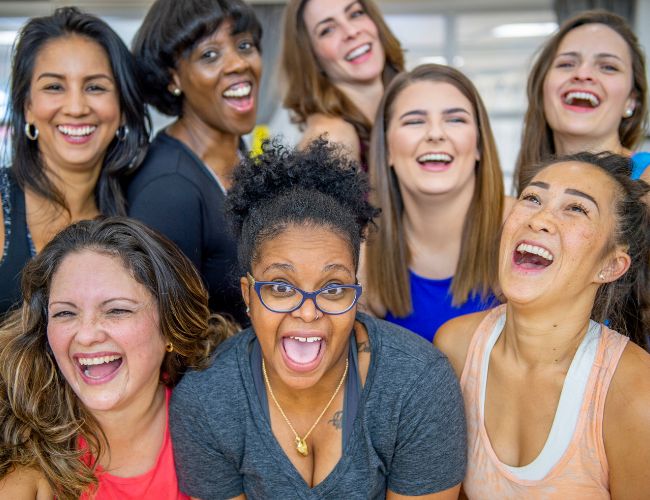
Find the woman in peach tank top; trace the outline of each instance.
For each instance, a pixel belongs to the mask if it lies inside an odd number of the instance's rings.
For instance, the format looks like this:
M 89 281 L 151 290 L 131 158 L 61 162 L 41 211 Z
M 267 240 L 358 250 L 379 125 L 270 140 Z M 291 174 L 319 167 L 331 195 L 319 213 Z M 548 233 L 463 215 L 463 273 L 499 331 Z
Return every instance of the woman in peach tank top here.
M 468 425 L 468 469 L 461 494 L 472 499 L 609 499 L 647 498 L 650 487 L 650 357 L 648 353 L 649 301 L 650 212 L 643 199 L 650 189 L 646 182 L 629 180 L 629 161 L 617 155 L 581 153 L 547 161 L 524 189 L 503 227 L 499 259 L 499 279 L 506 303 L 493 310 L 455 318 L 441 327 L 434 343 L 448 356 L 461 380 Z

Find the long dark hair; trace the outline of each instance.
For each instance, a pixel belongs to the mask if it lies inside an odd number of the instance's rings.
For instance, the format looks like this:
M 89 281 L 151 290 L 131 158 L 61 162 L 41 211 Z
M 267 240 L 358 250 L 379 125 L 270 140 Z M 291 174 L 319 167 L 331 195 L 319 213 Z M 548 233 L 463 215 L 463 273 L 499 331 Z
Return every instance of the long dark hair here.
M 24 109 L 29 99 L 31 83 L 36 58 L 44 46 L 53 40 L 73 35 L 81 36 L 99 44 L 105 51 L 118 89 L 120 108 L 128 133 L 121 140 L 116 137 L 109 145 L 105 155 L 101 172 L 95 190 L 97 205 L 101 213 L 108 215 L 126 215 L 126 207 L 120 179 L 130 170 L 138 166 L 146 151 L 149 136 L 150 122 L 144 103 L 140 84 L 136 77 L 134 60 L 126 46 L 115 32 L 102 20 L 92 15 L 84 13 L 74 7 L 61 7 L 50 16 L 30 19 L 20 31 L 18 41 L 13 50 L 9 118 L 12 129 L 11 147 L 12 153 L 12 170 L 19 185 L 23 190 L 27 188 L 67 210 L 67 205 L 62 193 L 58 191 L 46 174 L 37 141 L 28 140 L 23 131 L 26 123 Z

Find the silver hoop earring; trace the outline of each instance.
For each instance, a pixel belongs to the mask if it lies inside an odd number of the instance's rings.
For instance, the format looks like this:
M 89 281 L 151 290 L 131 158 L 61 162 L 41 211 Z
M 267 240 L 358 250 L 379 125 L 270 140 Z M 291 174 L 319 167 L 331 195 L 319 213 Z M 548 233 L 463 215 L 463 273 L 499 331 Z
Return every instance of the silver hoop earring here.
M 127 125 L 124 125 L 117 128 L 115 134 L 116 138 L 120 141 L 125 141 L 129 133 L 129 129 Z
M 29 140 L 33 141 L 37 140 L 37 139 L 39 135 L 39 131 L 37 127 L 33 124 L 27 123 L 26 122 L 24 130 L 25 134 Z

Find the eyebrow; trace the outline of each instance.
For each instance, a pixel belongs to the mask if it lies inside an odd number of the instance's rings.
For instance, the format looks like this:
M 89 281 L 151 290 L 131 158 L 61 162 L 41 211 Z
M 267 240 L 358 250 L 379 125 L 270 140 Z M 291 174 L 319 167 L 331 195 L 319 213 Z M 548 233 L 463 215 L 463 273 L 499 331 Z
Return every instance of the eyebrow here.
M 609 53 L 603 53 L 605 52 L 596 54 L 596 58 L 614 58 L 622 62 L 624 62 L 622 58 L 615 54 Z M 582 57 L 580 53 L 573 51 L 569 51 L 571 52 L 566 52 L 558 54 L 557 54 L 556 58 L 564 56 L 578 57 Z
M 333 263 L 335 264 L 330 264 L 325 266 L 323 269 L 324 272 L 335 271 L 341 271 L 352 277 L 353 275 L 347 267 L 341 264 L 339 264 Z
M 271 264 L 263 270 L 263 274 L 270 270 L 274 269 L 291 272 L 295 272 L 296 270 L 293 265 L 285 263 L 275 263 Z M 333 270 L 338 270 L 342 271 L 351 276 L 354 276 L 347 267 L 341 264 L 333 263 L 335 264 L 328 264 L 323 268 L 323 272 L 329 272 Z
M 114 297 L 101 302 L 100 305 L 104 306 L 114 301 L 126 301 L 137 305 L 140 301 L 126 297 Z M 74 307 L 77 307 L 74 302 L 66 301 L 60 301 L 54 300 L 56 301 L 51 301 L 48 305 L 48 307 L 54 305 L 66 305 Z
M 47 72 L 41 74 L 37 77 L 37 81 L 44 78 L 52 78 L 64 80 L 66 79 L 65 75 L 55 73 Z M 95 74 L 84 77 L 84 81 L 99 79 L 106 79 L 113 82 L 113 78 L 108 75 L 101 73 Z
M 420 109 L 414 109 L 416 110 L 411 110 L 404 113 L 398 119 L 402 119 L 409 116 L 427 116 L 427 111 Z M 466 115 L 471 116 L 470 112 L 463 108 L 457 107 L 455 108 L 451 108 L 443 110 L 442 113 L 444 115 L 450 115 L 458 113 L 468 114 Z
M 322 24 L 334 21 L 333 17 L 330 16 L 318 22 L 314 27 L 313 32 L 316 32 L 318 27 Z M 344 9 L 344 12 L 347 13 L 355 4 L 359 3 L 359 0 L 354 0 L 348 4 Z
M 571 188 L 567 188 L 564 193 L 568 194 L 578 196 L 586 199 L 592 202 L 596 207 L 599 211 L 599 206 L 595 199 L 590 195 L 582 191 L 575 189 Z M 529 184 L 529 186 L 535 186 L 544 189 L 549 189 L 550 187 L 549 183 L 538 181 L 534 181 Z

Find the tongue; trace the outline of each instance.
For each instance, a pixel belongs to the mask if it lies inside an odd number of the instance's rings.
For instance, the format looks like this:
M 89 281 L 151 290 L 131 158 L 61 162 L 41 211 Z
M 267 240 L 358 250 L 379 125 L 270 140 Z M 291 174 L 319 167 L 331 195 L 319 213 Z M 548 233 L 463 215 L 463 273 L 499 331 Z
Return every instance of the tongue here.
M 114 361 L 108 363 L 104 363 L 97 365 L 92 365 L 86 366 L 84 372 L 86 376 L 96 379 L 100 379 L 105 377 L 111 374 L 116 371 L 119 367 L 122 361 L 121 358 Z
M 524 266 L 522 267 L 533 269 L 544 268 L 550 265 L 551 261 L 548 260 L 538 255 L 526 252 L 517 252 L 517 264 Z
M 319 353 L 322 341 L 306 342 L 302 342 L 287 337 L 283 339 L 283 346 L 287 355 L 294 363 L 307 364 L 315 360 Z

